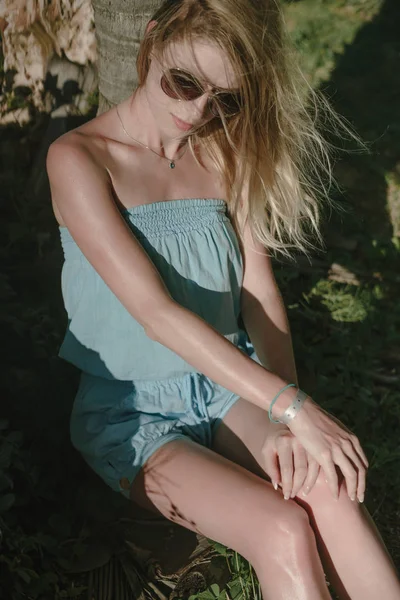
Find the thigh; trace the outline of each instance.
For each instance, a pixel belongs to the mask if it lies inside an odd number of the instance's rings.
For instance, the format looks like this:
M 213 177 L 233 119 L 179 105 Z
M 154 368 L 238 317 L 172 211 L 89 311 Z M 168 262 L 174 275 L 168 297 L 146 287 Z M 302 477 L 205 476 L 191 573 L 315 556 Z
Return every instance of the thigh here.
M 265 440 L 271 427 L 267 412 L 256 406 L 243 398 L 239 398 L 236 403 L 232 406 L 223 418 L 221 423 L 215 433 L 211 446 L 214 451 L 263 478 L 269 480 L 269 478 L 264 470 L 261 451 Z
M 285 502 L 281 496 L 275 492 L 271 484 L 231 461 L 211 450 L 189 439 L 181 439 L 167 443 L 155 452 L 146 462 L 132 484 L 131 493 L 132 500 L 144 508 L 157 511 L 170 520 L 236 550 L 250 560 L 264 548 L 268 539 L 271 546 L 278 535 L 279 523 L 293 521 L 293 530 L 295 523 L 304 519 L 305 512 L 294 504 Z

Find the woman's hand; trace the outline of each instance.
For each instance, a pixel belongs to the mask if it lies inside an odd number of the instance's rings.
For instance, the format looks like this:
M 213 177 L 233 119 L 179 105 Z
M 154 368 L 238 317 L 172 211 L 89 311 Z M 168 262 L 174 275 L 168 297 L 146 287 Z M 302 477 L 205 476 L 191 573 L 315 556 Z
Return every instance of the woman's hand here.
M 338 499 L 339 491 L 338 476 L 335 465 L 339 467 L 344 476 L 349 497 L 354 501 L 357 495 L 358 501 L 363 502 L 366 484 L 366 471 L 368 467 L 368 461 L 357 437 L 342 423 L 319 406 L 308 396 L 302 408 L 293 420 L 288 423 L 288 427 L 304 448 L 321 466 L 325 474 L 326 480 L 334 497 Z
M 280 483 L 285 500 L 296 496 L 303 487 L 304 496 L 311 490 L 317 479 L 320 468 L 318 462 L 311 457 L 304 449 L 299 441 L 290 431 L 285 425 L 275 425 L 269 432 L 262 449 L 262 454 L 264 461 L 263 467 L 270 478 L 276 490 Z

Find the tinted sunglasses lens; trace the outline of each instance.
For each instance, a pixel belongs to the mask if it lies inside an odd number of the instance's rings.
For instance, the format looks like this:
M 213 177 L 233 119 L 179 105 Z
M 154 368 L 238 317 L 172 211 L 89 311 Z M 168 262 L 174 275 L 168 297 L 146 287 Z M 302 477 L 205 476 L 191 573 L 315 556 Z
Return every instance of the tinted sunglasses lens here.
M 203 92 L 199 88 L 191 77 L 182 73 L 181 71 L 170 69 L 168 73 L 163 75 L 161 79 L 161 86 L 165 94 L 174 99 L 193 100 L 201 96 Z
M 214 116 L 219 116 L 221 111 L 225 117 L 229 117 L 234 115 L 241 111 L 241 107 L 240 98 L 238 94 L 224 93 L 216 95 L 216 99 L 212 98 L 210 104 L 210 110 Z

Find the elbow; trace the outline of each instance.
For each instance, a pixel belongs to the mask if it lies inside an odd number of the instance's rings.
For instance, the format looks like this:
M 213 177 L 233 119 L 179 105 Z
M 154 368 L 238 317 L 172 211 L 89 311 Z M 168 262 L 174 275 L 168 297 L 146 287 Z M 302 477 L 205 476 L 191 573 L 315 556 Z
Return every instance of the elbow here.
M 171 298 L 170 300 L 162 303 L 162 305 L 158 304 L 153 306 L 147 306 L 145 310 L 141 314 L 141 323 L 147 336 L 154 341 L 161 342 L 162 344 L 162 332 L 164 331 L 166 323 L 171 323 L 172 317 L 172 312 L 176 304 Z

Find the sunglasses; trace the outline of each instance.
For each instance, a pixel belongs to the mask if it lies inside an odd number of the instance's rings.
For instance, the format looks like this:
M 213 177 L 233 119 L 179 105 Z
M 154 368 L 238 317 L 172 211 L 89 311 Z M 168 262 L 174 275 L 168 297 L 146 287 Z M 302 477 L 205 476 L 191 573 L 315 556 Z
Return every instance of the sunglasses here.
M 204 95 L 206 91 L 198 80 L 191 74 L 179 68 L 172 68 L 163 73 L 160 82 L 161 87 L 163 91 L 168 97 L 185 101 L 192 101 Z M 221 90 L 219 91 L 214 91 L 212 95 L 208 97 L 208 109 L 214 117 L 219 117 L 222 111 L 225 117 L 230 117 L 240 112 L 242 105 L 241 96 L 239 92 L 228 92 Z M 213 88 L 213 90 L 218 90 L 218 88 Z

